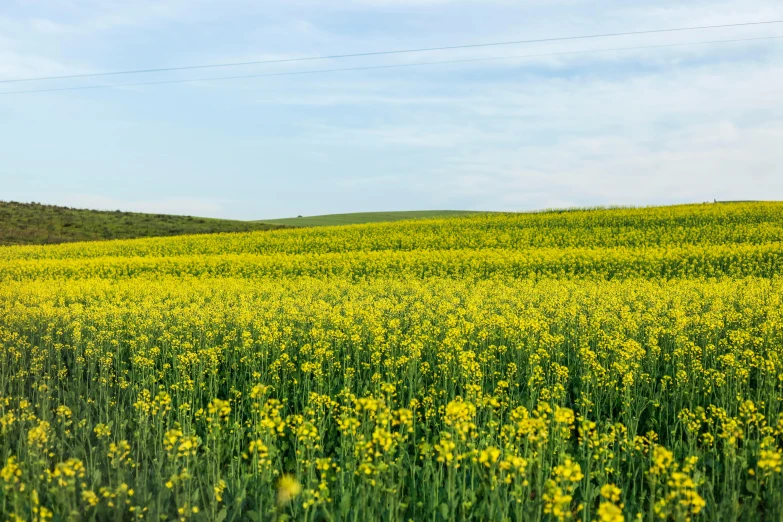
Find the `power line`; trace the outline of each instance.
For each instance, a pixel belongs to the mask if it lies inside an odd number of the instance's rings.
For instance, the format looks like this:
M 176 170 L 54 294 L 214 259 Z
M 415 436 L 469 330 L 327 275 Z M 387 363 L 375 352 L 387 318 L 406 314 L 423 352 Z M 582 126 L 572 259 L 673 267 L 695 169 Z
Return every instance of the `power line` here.
M 177 71 L 255 65 L 310 61 L 414 53 L 474 48 L 528 44 L 561 41 L 592 39 L 612 37 L 664 33 L 764 25 L 783 23 L 783 19 L 767 21 L 675 28 L 598 34 L 498 42 L 397 50 L 332 55 L 270 60 L 225 63 L 187 66 L 128 70 L 98 73 L 92 73 L 0 80 L 0 83 L 12 83 L 107 76 Z
M 719 40 L 645 46 L 640 46 L 560 52 L 494 57 L 437 61 L 342 68 L 322 69 L 273 73 L 202 78 L 127 83 L 123 84 L 93 85 L 0 92 L 0 94 L 20 94 L 97 89 L 161 85 L 257 78 L 268 77 L 304 75 L 397 68 L 493 61 L 547 57 L 638 50 L 655 49 L 726 43 L 732 43 L 771 40 L 781 39 L 783 36 L 773 36 L 741 39 Z
M 726 43 L 732 43 L 783 39 L 783 36 L 704 41 L 674 44 L 668 44 L 600 49 L 533 54 L 510 56 L 424 62 L 343 68 L 324 69 L 243 75 L 203 78 L 139 82 L 119 84 L 79 86 L 0 92 L 0 95 L 21 94 L 99 89 L 176 84 L 199 82 L 219 81 L 268 77 L 303 75 L 396 68 L 493 61 L 535 58 L 610 52 L 667 48 Z

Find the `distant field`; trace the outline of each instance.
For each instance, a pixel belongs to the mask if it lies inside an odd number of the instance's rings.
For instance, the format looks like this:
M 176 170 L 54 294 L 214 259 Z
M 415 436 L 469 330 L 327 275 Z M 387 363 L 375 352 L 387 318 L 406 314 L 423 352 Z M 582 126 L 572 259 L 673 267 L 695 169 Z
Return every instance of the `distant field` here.
M 0 245 L 47 244 L 81 241 L 140 238 L 144 237 L 227 232 L 243 232 L 281 228 L 283 225 L 173 215 L 87 210 L 33 203 L 0 202 Z
M 319 226 L 330 226 L 360 224 L 376 222 L 388 222 L 412 219 L 461 216 L 479 213 L 479 211 L 437 210 L 430 211 L 402 211 L 335 214 L 314 216 L 261 220 L 263 223 L 302 227 Z

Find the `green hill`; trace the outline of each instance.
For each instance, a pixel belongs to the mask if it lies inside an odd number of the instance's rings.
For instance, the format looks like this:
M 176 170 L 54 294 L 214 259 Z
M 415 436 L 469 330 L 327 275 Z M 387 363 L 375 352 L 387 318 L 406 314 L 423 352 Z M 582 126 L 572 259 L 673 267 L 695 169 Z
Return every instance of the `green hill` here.
M 45 244 L 81 241 L 138 238 L 143 237 L 226 232 L 242 232 L 283 228 L 282 224 L 273 224 L 160 214 L 149 214 L 132 212 L 87 210 L 34 203 L 0 202 L 0 245 Z
M 429 211 L 402 211 L 380 212 L 350 213 L 276 219 L 260 220 L 264 223 L 292 226 L 306 227 L 319 226 L 330 226 L 360 224 L 376 222 L 388 222 L 413 219 L 460 216 L 479 213 L 479 211 L 435 210 Z
M 0 201 L 0 245 L 49 244 L 82 241 L 102 240 L 228 232 L 243 232 L 293 227 L 329 226 L 468 215 L 478 212 L 448 210 L 351 213 L 252 221 L 239 221 L 176 215 L 78 209 L 52 205 Z

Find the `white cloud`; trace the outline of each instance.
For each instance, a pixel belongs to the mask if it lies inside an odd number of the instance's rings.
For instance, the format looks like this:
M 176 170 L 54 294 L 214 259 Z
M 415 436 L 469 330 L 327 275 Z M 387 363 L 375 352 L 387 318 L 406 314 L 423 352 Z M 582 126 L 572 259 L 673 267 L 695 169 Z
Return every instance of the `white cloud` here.
M 783 45 L 780 41 L 564 56 L 309 76 L 294 76 L 108 91 L 23 98 L 0 97 L 0 109 L 10 108 L 17 121 L 45 125 L 51 119 L 92 122 L 77 144 L 84 157 L 61 151 L 62 173 L 109 167 L 116 157 L 107 152 L 100 162 L 89 163 L 90 144 L 108 136 L 114 152 L 135 157 L 146 172 L 175 171 L 194 195 L 218 193 L 215 199 L 182 198 L 170 187 L 149 186 L 149 198 L 134 192 L 133 201 L 81 194 L 56 196 L 57 202 L 78 206 L 209 215 L 233 211 L 221 198 L 243 197 L 249 209 L 260 197 L 277 208 L 305 207 L 318 214 L 327 187 L 350 194 L 339 202 L 391 199 L 384 208 L 436 205 L 508 210 L 566 205 L 648 203 L 732 198 L 783 198 L 779 171 L 783 125 Z M 124 68 L 123 63 L 156 66 L 285 58 L 315 55 L 780 19 L 779 0 L 688 0 L 594 1 L 374 0 L 259 2 L 248 0 L 142 0 L 121 3 L 98 0 L 16 1 L 22 15 L 0 14 L 0 79 Z M 783 34 L 782 25 L 427 53 L 183 73 L 171 77 L 242 74 L 552 52 Z M 270 178 L 254 186 L 271 188 L 282 178 L 299 200 L 285 204 L 275 188 L 252 195 L 241 181 Z M 12 151 L 18 171 L 40 173 L 40 164 Z M 34 120 L 24 117 L 30 103 L 48 108 Z M 143 136 L 146 128 L 161 138 L 155 143 Z M 105 184 L 94 192 L 121 194 Z M 132 121 L 134 133 L 122 128 L 121 120 Z M 217 178 L 237 180 L 218 188 Z M 169 135 L 179 148 L 165 146 Z M 73 191 L 90 192 L 93 188 L 80 186 Z
M 783 91 L 783 68 L 776 56 L 757 62 L 714 62 L 695 67 L 677 67 L 611 76 L 596 73 L 562 78 L 530 77 L 525 84 L 476 82 L 459 88 L 450 100 L 446 94 L 431 106 L 409 106 L 397 114 L 396 121 L 364 128 L 331 126 L 310 128 L 313 144 L 326 137 L 330 146 L 364 150 L 398 145 L 411 150 L 429 147 L 438 159 L 418 167 L 419 175 L 367 176 L 377 188 L 405 184 L 422 194 L 434 194 L 464 202 L 472 208 L 515 210 L 568 205 L 618 204 L 646 204 L 723 199 L 783 199 L 782 150 L 777 144 L 783 137 L 783 113 L 778 94 Z M 360 186 L 362 178 L 351 177 L 341 182 L 348 187 Z M 413 94 L 403 90 L 404 98 Z
M 550 207 L 558 200 L 577 205 L 612 204 L 639 204 L 736 199 L 783 199 L 783 178 L 780 174 L 783 152 L 776 144 L 783 141 L 783 119 L 748 128 L 738 128 L 729 122 L 686 126 L 651 137 L 630 133 L 626 136 L 602 134 L 589 138 L 563 139 L 555 145 L 526 146 L 516 150 L 493 150 L 474 155 L 454 157 L 427 188 L 450 192 L 459 197 L 471 197 L 481 206 L 511 210 Z

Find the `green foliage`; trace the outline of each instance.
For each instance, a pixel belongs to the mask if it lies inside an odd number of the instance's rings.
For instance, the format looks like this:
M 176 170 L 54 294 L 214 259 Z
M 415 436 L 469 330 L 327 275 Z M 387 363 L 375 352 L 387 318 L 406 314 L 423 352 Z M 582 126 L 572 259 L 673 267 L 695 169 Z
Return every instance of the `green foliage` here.
M 112 211 L 87 210 L 34 203 L 0 202 L 0 245 L 54 244 L 68 242 L 132 238 L 225 232 L 241 232 L 281 228 L 282 225 L 160 214 L 152 214 Z

